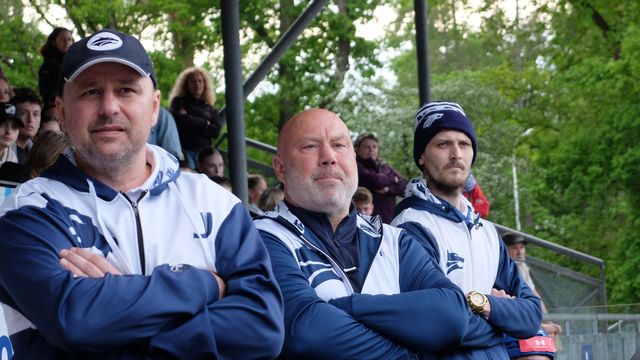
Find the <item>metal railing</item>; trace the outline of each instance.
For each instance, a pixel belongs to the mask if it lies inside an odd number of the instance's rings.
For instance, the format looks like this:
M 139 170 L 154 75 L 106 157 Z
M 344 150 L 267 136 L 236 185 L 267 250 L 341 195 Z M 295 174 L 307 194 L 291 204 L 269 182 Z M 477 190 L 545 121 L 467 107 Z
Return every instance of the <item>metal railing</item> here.
M 510 228 L 499 224 L 494 224 L 500 235 L 510 232 L 521 236 L 528 242 L 529 246 L 533 246 L 548 250 L 556 254 L 564 256 L 583 264 L 596 267 L 597 277 L 590 276 L 578 271 L 574 270 L 527 255 L 526 261 L 531 270 L 531 275 L 538 291 L 550 310 L 555 309 L 565 312 L 585 311 L 588 307 L 589 311 L 607 312 L 607 303 L 605 277 L 605 265 L 602 259 L 578 251 Z
M 276 152 L 276 147 L 253 139 L 246 138 L 245 141 L 246 146 L 253 148 L 266 153 L 275 154 Z M 271 165 L 272 164 L 265 164 L 261 162 L 248 158 L 247 159 L 247 166 L 250 168 L 255 169 L 264 174 L 270 176 L 275 176 L 275 174 Z M 215 147 L 219 149 L 226 161 L 228 161 L 228 155 L 226 150 L 218 148 L 227 138 L 228 134 L 224 133 L 215 143 Z

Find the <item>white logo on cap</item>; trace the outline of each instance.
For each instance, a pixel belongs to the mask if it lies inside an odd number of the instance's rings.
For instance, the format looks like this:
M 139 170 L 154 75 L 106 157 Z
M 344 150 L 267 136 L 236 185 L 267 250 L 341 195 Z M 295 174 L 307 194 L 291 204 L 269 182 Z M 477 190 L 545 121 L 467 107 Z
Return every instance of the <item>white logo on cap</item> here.
M 112 50 L 120 48 L 123 44 L 122 40 L 116 35 L 112 33 L 108 32 L 102 32 L 93 36 L 87 43 L 87 48 L 96 51 L 105 51 Z
M 423 125 L 423 129 L 424 127 L 425 129 L 429 127 L 437 120 L 443 116 L 443 114 L 441 113 L 437 113 L 429 115 Z
M 16 107 L 13 105 L 9 105 L 5 106 L 5 112 L 6 114 L 15 115 L 16 113 Z

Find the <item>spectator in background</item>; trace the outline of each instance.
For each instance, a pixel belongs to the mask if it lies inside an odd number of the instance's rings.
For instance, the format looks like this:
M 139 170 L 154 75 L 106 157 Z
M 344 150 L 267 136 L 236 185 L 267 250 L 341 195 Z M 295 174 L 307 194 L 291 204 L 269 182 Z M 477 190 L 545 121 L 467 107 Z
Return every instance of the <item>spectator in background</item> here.
M 471 172 L 470 172 L 469 176 L 463 190 L 463 196 L 469 200 L 473 207 L 473 208 L 481 217 L 486 219 L 488 215 L 490 207 L 490 204 L 485 196 L 482 191 L 480 186 Z
M 33 145 L 33 142 L 40 126 L 41 121 L 42 101 L 34 91 L 28 88 L 14 89 L 15 94 L 11 101 L 15 105 L 24 125 L 20 130 L 16 144 L 16 151 L 18 158 L 18 162 L 22 164 L 26 158 L 26 156 Z
M 158 118 L 156 125 L 152 128 L 147 143 L 159 146 L 167 151 L 179 160 L 184 160 L 184 155 L 183 155 L 178 132 L 175 120 L 169 111 L 162 107 L 160 107 Z
M 260 197 L 267 187 L 266 181 L 262 175 L 258 174 L 250 174 L 248 177 L 248 198 L 249 202 L 248 209 L 253 218 L 263 215 L 263 211 L 257 206 L 257 202 Z
M 396 204 L 396 197 L 402 195 L 407 184 L 407 180 L 404 178 L 395 170 L 381 159 L 379 155 L 379 142 L 375 134 L 368 132 L 364 132 L 359 135 L 354 144 L 357 156 L 359 182 L 359 186 L 362 186 L 370 190 L 373 196 L 374 215 L 379 215 L 384 223 L 388 224 L 392 219 L 393 214 Z
M 191 168 L 195 169 L 197 165 L 198 155 L 200 151 L 211 147 L 213 139 L 217 138 L 223 125 L 222 121 L 215 107 L 215 95 L 213 82 L 210 76 L 204 69 L 197 67 L 192 67 L 183 71 L 178 77 L 170 95 L 170 110 L 176 121 L 184 156 Z
M 53 132 L 58 133 L 62 132 L 59 121 L 55 117 L 51 117 L 47 115 L 43 115 L 41 123 L 39 129 L 37 133 L 37 137 L 40 137 L 43 133 L 48 132 Z
M 0 104 L 0 164 L 7 162 L 17 163 L 18 161 L 14 146 L 19 134 L 19 128 L 24 126 L 20 117 L 17 112 L 17 108 L 14 104 L 4 102 Z
M 504 234 L 502 238 L 507 247 L 511 259 L 516 263 L 519 273 L 522 278 L 536 295 L 541 298 L 539 293 L 536 288 L 530 273 L 530 269 L 526 262 L 526 248 L 527 242 L 524 237 L 518 234 L 509 232 L 509 233 Z M 546 333 L 551 336 L 561 335 L 563 327 L 550 321 L 543 321 L 540 327 Z M 541 299 L 542 313 L 548 313 L 547 309 L 543 301 Z
M 13 98 L 13 92 L 11 86 L 7 77 L 1 74 L 0 79 L 0 102 L 5 103 L 9 102 L 11 98 L 12 96 Z
M 373 197 L 371 193 L 367 188 L 363 187 L 358 187 L 352 198 L 352 202 L 356 205 L 357 211 L 364 215 L 372 215 L 374 210 Z
M 44 59 L 38 73 L 40 96 L 44 104 L 54 100 L 57 93 L 58 78 L 63 57 L 73 42 L 73 37 L 71 31 L 63 27 L 56 27 L 49 35 L 43 46 L 41 47 L 40 52 Z
M 41 173 L 55 163 L 59 156 L 70 144 L 66 134 L 61 132 L 49 131 L 45 131 L 38 136 L 31 150 L 27 156 L 24 165 L 26 171 L 29 178 L 34 178 L 40 176 Z
M 57 110 L 56 109 L 55 100 L 51 101 L 45 102 L 44 101 L 43 106 L 41 118 L 44 120 L 45 116 L 53 119 L 58 120 Z
M 203 150 L 198 154 L 196 171 L 204 174 L 211 178 L 212 176 L 224 177 L 224 160 L 220 151 L 216 149 L 210 147 Z
M 38 138 L 42 133 L 49 131 L 57 132 L 61 132 L 61 128 L 58 120 L 57 113 L 55 107 L 55 102 L 53 103 L 46 103 L 42 112 L 41 117 L 41 121 L 40 126 L 37 133 Z
M 268 188 L 263 192 L 257 201 L 257 205 L 259 209 L 265 212 L 273 210 L 278 203 L 284 199 L 284 191 L 281 183 L 276 186 Z

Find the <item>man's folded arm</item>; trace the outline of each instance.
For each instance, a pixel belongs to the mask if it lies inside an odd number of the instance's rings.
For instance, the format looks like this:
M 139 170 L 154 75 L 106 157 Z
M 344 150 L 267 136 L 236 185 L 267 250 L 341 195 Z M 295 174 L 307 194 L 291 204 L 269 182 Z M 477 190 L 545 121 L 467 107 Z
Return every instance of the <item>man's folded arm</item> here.
M 436 351 L 459 343 L 467 331 L 470 316 L 465 298 L 460 289 L 444 276 L 431 260 L 424 249 L 412 238 L 403 231 L 399 240 L 400 252 L 400 281 L 401 293 L 390 295 L 371 295 L 355 293 L 348 297 L 337 299 L 331 302 L 344 309 L 356 319 L 372 329 L 403 345 L 421 352 Z
M 211 328 L 217 349 L 216 358 L 275 358 L 281 351 L 284 338 L 283 309 L 282 297 L 272 270 L 267 250 L 243 205 L 239 202 L 231 212 L 218 230 L 215 241 L 216 273 L 225 281 L 226 289 L 224 297 L 207 305 L 207 326 Z M 153 342 L 159 346 L 171 346 L 173 336 L 180 333 L 173 330 L 155 337 Z
M 16 309 L 32 322 L 49 342 L 62 349 L 71 350 L 101 351 L 147 339 L 155 335 L 173 320 L 193 316 L 218 299 L 218 286 L 211 272 L 186 266 L 180 267 L 165 265 L 157 267 L 150 276 L 134 275 L 107 275 L 103 278 L 91 278 L 75 277 L 60 265 L 58 252 L 79 245 L 68 231 L 70 224 L 57 215 L 36 207 L 24 207 L 4 214 L 0 221 L 0 284 L 4 290 L 1 297 L 2 302 Z
M 540 326 L 542 319 L 541 301 L 531 290 L 522 279 L 519 275 L 516 264 L 509 257 L 505 245 L 500 243 L 501 258 L 495 284 L 496 289 L 504 290 L 508 294 L 515 297 L 513 299 L 488 296 L 491 306 L 491 313 L 488 320 L 494 326 L 504 333 L 516 338 L 524 339 L 535 336 Z
M 395 343 L 361 323 L 355 320 L 352 316 L 319 298 L 298 266 L 296 260 L 286 246 L 271 234 L 260 231 L 261 235 L 266 245 L 270 255 L 275 275 L 282 291 L 285 302 L 284 318 L 286 327 L 285 344 L 283 355 L 288 356 L 323 359 L 334 358 L 357 358 L 400 359 L 412 357 L 412 353 L 406 348 Z
M 485 347 L 489 345 L 496 345 L 502 343 L 502 333 L 480 316 L 470 313 L 468 330 L 458 347 L 463 348 L 470 348 Z M 437 242 L 430 231 L 425 227 L 419 223 L 410 221 L 399 225 L 399 227 L 404 229 L 412 237 L 417 240 L 420 245 L 427 251 L 429 257 L 433 259 L 434 263 L 437 268 Z

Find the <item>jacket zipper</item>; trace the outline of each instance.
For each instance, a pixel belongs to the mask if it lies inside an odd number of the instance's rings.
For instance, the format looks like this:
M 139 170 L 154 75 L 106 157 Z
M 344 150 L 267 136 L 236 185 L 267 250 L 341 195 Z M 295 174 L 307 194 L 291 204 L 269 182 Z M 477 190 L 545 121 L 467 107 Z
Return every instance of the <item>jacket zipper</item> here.
M 351 295 L 354 291 L 349 281 L 348 277 L 344 271 L 333 258 L 319 248 L 313 244 L 308 240 L 301 234 L 299 236 L 303 241 L 303 242 L 323 255 L 328 259 L 333 266 L 333 268 L 337 270 L 344 283 L 347 288 L 347 292 Z
M 132 207 L 134 214 L 136 222 L 137 241 L 140 263 L 141 271 L 142 275 L 146 275 L 145 271 L 146 265 L 145 255 L 144 248 L 144 243 L 142 229 L 139 213 L 138 204 L 141 200 L 148 192 L 148 190 L 144 190 L 138 198 L 137 200 L 133 201 L 124 193 L 122 193 L 125 198 L 129 201 Z

